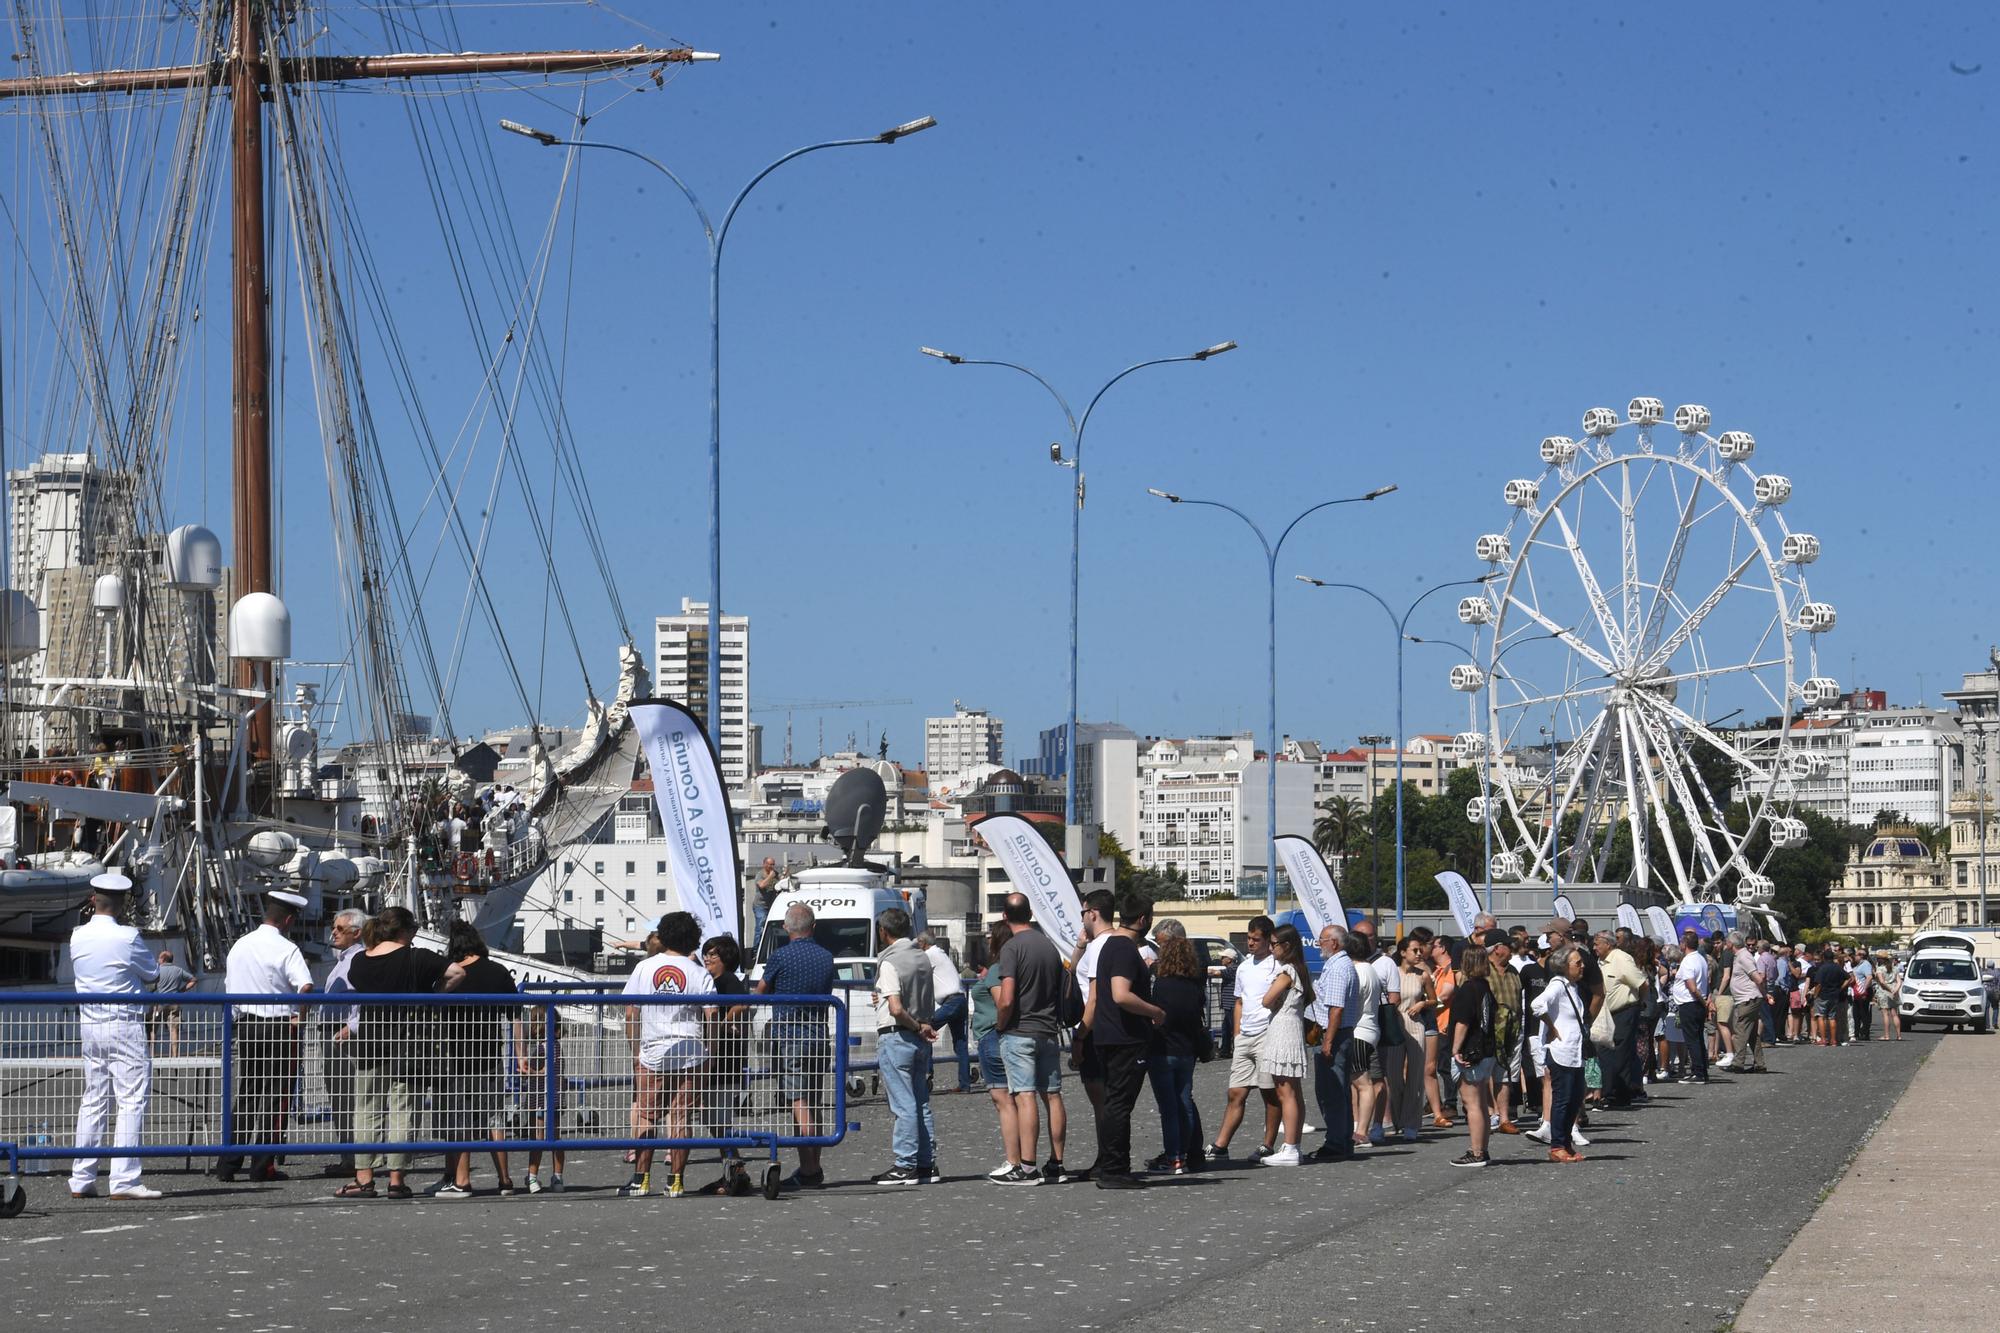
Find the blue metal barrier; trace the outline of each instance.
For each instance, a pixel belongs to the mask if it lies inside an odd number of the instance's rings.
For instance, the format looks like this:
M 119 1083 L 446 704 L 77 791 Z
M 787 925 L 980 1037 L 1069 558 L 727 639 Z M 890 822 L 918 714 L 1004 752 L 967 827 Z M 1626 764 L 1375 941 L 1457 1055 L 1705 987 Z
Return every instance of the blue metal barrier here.
M 847 1133 L 848 1028 L 846 1007 L 827 996 L 647 995 L 577 991 L 498 994 L 86 995 L 65 991 L 0 994 L 0 1147 L 12 1178 L 25 1162 L 84 1157 L 279 1157 L 432 1153 L 714 1148 L 775 1158 L 781 1148 L 837 1145 Z M 169 1128 L 132 1143 L 74 1142 L 79 1100 L 94 1081 L 107 1098 L 105 1060 L 84 1053 L 84 1026 L 144 1045 L 149 1099 L 167 1103 Z M 475 1122 L 501 1138 L 434 1133 L 390 1140 L 358 1138 L 351 1090 L 342 1106 L 341 1083 L 363 1068 L 407 1085 L 412 1125 Z M 637 1116 L 641 1016 L 661 1007 L 704 1011 L 667 1043 L 648 1115 L 684 1121 L 689 1133 L 605 1132 L 619 1115 Z M 267 1075 L 271 1050 L 280 1051 L 279 1105 L 255 1107 L 256 1127 L 238 1125 L 247 1084 Z M 290 1031 L 246 1039 L 245 1023 L 283 1021 L 241 1014 L 243 1005 L 284 1008 Z M 377 1022 L 413 1039 L 401 1047 L 369 1045 L 371 1014 Z M 171 1018 L 171 1055 L 153 1054 Z M 802 1101 L 812 1133 L 799 1129 L 795 1106 Z

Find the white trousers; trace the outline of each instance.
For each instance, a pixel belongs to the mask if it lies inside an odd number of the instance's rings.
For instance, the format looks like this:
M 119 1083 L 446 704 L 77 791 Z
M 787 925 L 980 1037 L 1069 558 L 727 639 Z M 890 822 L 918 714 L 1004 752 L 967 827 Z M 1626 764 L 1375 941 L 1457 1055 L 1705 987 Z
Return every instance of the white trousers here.
M 82 1022 L 80 1030 L 84 1072 L 84 1093 L 78 1112 L 74 1143 L 80 1148 L 103 1145 L 114 1099 L 119 1110 L 112 1145 L 135 1146 L 142 1140 L 150 1090 L 151 1060 L 143 1023 L 138 1021 Z M 140 1184 L 141 1158 L 112 1157 L 110 1189 L 114 1194 Z M 69 1182 L 72 1193 L 95 1185 L 99 1160 L 94 1157 L 75 1158 Z

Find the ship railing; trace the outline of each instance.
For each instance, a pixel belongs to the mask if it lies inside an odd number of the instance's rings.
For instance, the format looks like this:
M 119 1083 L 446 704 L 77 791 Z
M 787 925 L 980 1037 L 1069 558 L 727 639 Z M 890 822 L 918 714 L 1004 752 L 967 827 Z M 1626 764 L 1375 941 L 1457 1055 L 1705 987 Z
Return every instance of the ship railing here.
M 847 1131 L 850 1038 L 846 1006 L 829 996 L 630 995 L 592 989 L 509 994 L 81 995 L 71 991 L 25 991 L 0 994 L 0 1153 L 8 1163 L 0 1217 L 20 1211 L 20 1177 L 83 1158 L 215 1158 L 223 1169 L 257 1173 L 276 1159 L 326 1158 L 397 1170 L 410 1155 L 461 1152 L 718 1148 L 764 1162 L 766 1192 L 775 1197 L 780 1148 L 837 1144 Z

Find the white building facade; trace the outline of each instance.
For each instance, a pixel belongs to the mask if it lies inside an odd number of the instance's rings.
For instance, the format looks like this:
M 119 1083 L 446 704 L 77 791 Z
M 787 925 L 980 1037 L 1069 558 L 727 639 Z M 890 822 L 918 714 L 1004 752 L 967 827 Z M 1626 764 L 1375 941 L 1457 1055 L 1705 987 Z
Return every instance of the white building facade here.
M 682 598 L 681 614 L 657 617 L 655 624 L 655 684 L 661 695 L 681 701 L 702 720 L 718 750 L 725 783 L 740 793 L 752 777 L 748 714 L 750 667 L 750 618 L 745 615 L 723 615 L 720 621 L 720 712 L 711 713 L 707 696 L 708 646 L 708 603 Z
M 925 770 L 935 781 L 948 782 L 978 764 L 1002 765 L 1003 723 L 982 709 L 972 709 L 955 700 L 952 716 L 925 718 Z

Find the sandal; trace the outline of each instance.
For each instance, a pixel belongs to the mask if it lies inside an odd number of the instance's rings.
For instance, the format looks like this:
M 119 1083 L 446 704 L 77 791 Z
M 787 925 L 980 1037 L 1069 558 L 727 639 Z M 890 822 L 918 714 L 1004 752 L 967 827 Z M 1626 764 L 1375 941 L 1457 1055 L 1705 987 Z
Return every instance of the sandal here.
M 407 1184 L 392 1184 L 387 1187 L 386 1196 L 391 1199 L 407 1200 L 413 1198 L 413 1192 Z
M 1455 1127 L 1456 1122 L 1448 1117 L 1440 1115 L 1433 1115 L 1430 1122 L 1433 1127 L 1441 1129 L 1447 1129 Z
M 333 1197 L 341 1199 L 372 1199 L 380 1196 L 372 1183 L 364 1185 L 358 1182 L 350 1182 L 333 1191 Z

